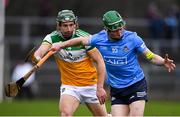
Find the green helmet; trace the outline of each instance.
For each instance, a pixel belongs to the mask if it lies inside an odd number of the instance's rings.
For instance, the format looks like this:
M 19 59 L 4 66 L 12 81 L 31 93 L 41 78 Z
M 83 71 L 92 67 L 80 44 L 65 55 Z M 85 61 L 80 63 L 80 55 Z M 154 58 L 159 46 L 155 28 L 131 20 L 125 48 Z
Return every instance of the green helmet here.
M 61 10 L 63 11 L 59 11 L 56 19 L 57 22 L 61 22 L 74 21 L 76 24 L 77 20 L 77 15 L 76 17 L 72 10 Z
M 103 16 L 103 20 L 102 18 L 103 21 L 103 25 L 104 23 L 105 28 L 111 31 L 117 30 L 119 28 L 125 25 L 125 23 L 120 14 L 116 11 L 110 11 L 106 12 Z

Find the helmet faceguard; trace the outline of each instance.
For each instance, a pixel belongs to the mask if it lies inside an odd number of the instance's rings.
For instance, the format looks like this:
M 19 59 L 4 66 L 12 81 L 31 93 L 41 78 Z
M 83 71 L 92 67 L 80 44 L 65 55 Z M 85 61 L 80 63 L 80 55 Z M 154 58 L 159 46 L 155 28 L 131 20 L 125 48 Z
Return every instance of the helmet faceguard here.
M 108 30 L 113 31 L 118 29 L 124 26 L 125 26 L 125 22 L 117 11 L 110 11 L 106 12 L 103 16 L 103 21 L 104 27 Z
M 77 15 L 76 17 L 72 10 L 61 10 L 63 11 L 59 11 L 57 16 L 56 20 L 58 23 L 70 21 L 75 21 L 73 22 L 77 23 Z

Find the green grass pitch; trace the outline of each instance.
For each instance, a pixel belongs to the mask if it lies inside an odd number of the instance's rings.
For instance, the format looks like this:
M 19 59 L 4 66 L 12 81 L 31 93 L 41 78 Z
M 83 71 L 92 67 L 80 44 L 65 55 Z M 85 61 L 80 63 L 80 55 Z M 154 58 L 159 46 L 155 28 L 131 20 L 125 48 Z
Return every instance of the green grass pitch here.
M 58 106 L 58 102 L 59 103 L 57 99 L 53 99 L 55 100 L 43 100 L 21 101 L 4 101 L 1 103 L 0 104 L 0 116 L 59 116 Z M 180 101 L 151 101 L 151 100 L 146 104 L 145 115 L 146 116 L 180 116 Z M 81 105 L 75 113 L 74 115 L 77 116 L 92 116 L 91 114 L 85 105 Z M 107 100 L 106 104 L 108 112 L 110 112 L 110 102 L 108 101 Z

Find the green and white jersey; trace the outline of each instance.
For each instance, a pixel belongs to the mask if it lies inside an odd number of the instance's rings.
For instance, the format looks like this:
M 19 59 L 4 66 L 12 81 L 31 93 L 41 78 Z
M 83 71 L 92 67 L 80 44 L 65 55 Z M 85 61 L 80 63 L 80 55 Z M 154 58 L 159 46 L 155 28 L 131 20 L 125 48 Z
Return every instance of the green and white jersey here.
M 92 60 L 87 54 L 88 53 L 92 54 L 93 53 L 98 50 L 95 48 L 90 46 L 86 46 L 82 45 L 78 44 L 80 45 L 76 45 L 62 49 L 58 52 L 55 55 L 55 60 L 57 64 L 59 70 L 61 74 L 61 83 L 66 85 L 77 86 L 88 86 L 93 85 L 97 83 L 97 72 Z M 42 44 L 54 44 L 52 43 L 67 41 L 56 31 L 55 31 L 50 34 L 47 35 L 44 39 Z M 89 36 L 89 34 L 79 29 L 78 30 L 77 29 L 72 37 L 73 38 L 83 36 Z
M 87 51 L 92 49 L 94 47 L 88 46 L 86 46 L 78 44 L 79 45 L 76 45 L 62 49 L 56 54 L 54 55 L 57 57 L 61 58 L 61 59 L 66 61 L 69 62 L 76 62 L 80 61 L 85 58 L 87 57 L 86 51 L 87 53 Z M 44 38 L 43 43 L 48 43 L 53 44 L 53 43 L 66 41 L 63 36 L 62 36 L 56 31 L 53 32 L 49 34 Z M 77 29 L 73 35 L 72 38 L 74 38 L 82 36 L 90 36 L 90 34 L 82 30 L 78 29 Z

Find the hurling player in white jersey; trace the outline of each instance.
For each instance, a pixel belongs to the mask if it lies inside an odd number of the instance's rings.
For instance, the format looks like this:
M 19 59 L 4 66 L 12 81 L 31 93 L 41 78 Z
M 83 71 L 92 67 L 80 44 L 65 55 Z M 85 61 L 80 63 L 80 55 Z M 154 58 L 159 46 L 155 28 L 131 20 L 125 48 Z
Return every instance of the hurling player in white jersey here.
M 101 55 L 99 51 L 94 47 L 89 46 L 85 46 L 81 44 L 65 48 L 57 52 L 54 56 L 59 70 L 61 74 L 60 78 L 61 86 L 60 92 L 61 94 L 59 104 L 60 116 L 72 116 L 78 107 L 80 103 L 85 103 L 94 116 L 107 116 L 106 108 L 104 104 L 106 96 L 106 93 L 103 87 L 105 76 L 105 65 Z M 42 43 L 35 53 L 32 61 L 37 61 L 41 59 L 44 55 L 51 47 L 53 43 L 66 41 L 76 37 L 86 36 L 90 35 L 87 32 L 83 31 L 78 28 L 77 18 L 71 10 L 63 10 L 58 13 L 56 20 L 57 24 L 57 30 L 56 30 L 49 34 L 44 38 Z M 95 68 L 94 62 L 97 66 Z
M 168 55 L 164 58 L 154 53 L 147 48 L 144 42 L 141 37 L 140 37 L 134 32 L 129 31 L 125 30 L 125 23 L 120 14 L 116 11 L 107 11 L 103 16 L 103 22 L 105 29 L 91 36 L 84 37 L 80 37 L 69 40 L 62 43 L 54 43 L 51 49 L 56 51 L 60 50 L 65 47 L 71 46 L 77 44 L 89 45 L 94 46 L 100 51 L 103 57 L 106 66 L 108 82 L 111 88 L 110 92 L 111 98 L 111 112 L 112 116 L 143 116 L 145 107 L 145 102 L 148 100 L 147 95 L 147 86 L 145 76 L 137 58 L 138 53 L 144 55 L 146 59 L 150 61 L 151 63 L 156 65 L 163 66 L 170 72 L 175 69 L 175 65 L 172 60 L 168 58 Z

